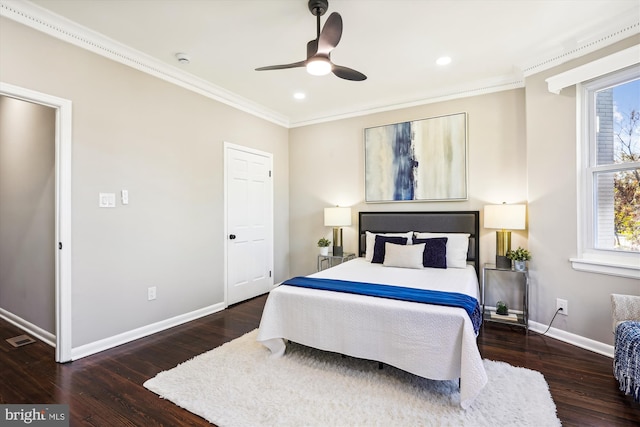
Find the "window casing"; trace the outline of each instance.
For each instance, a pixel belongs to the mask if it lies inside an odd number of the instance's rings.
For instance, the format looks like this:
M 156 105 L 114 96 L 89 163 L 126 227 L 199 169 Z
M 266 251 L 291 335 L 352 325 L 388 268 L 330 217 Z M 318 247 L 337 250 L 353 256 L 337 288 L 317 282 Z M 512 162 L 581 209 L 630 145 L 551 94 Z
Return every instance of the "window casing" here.
M 640 157 L 635 155 L 640 146 L 637 138 L 630 142 L 636 149 L 633 156 L 621 156 L 620 141 L 616 133 L 620 130 L 615 122 L 620 113 L 631 113 L 627 111 L 618 111 L 614 106 L 614 89 L 640 79 L 640 67 L 633 66 L 578 85 L 579 132 L 578 139 L 579 168 L 578 189 L 578 222 L 579 226 L 578 257 L 570 260 L 575 269 L 627 277 L 640 278 L 640 248 L 629 232 L 629 226 L 621 227 L 621 206 L 625 207 L 627 214 L 625 218 L 636 218 L 630 224 L 637 229 L 640 213 L 637 199 L 620 204 L 622 190 L 632 188 L 635 184 L 626 179 L 640 174 Z M 640 99 L 636 99 L 635 111 L 640 110 Z M 640 125 L 636 130 L 640 134 Z

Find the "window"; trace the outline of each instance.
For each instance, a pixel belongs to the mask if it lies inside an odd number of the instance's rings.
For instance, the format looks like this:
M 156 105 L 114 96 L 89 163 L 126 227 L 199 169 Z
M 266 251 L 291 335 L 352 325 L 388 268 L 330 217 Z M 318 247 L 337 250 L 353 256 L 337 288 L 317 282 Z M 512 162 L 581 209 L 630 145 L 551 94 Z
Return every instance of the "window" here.
M 640 277 L 640 67 L 635 66 L 594 79 L 579 86 L 581 105 L 582 134 L 579 138 L 579 149 L 582 153 L 581 160 L 579 187 L 580 254 L 578 259 L 571 259 L 575 269 L 632 277 Z
M 639 210 L 640 194 L 640 143 L 638 139 L 640 135 L 640 78 L 598 90 L 589 94 L 595 106 L 595 117 L 590 117 L 595 123 L 595 135 L 589 137 L 591 141 L 590 153 L 594 153 L 588 168 L 588 174 L 592 175 L 594 196 L 594 225 L 596 229 L 594 243 L 596 249 L 640 252 L 640 214 Z

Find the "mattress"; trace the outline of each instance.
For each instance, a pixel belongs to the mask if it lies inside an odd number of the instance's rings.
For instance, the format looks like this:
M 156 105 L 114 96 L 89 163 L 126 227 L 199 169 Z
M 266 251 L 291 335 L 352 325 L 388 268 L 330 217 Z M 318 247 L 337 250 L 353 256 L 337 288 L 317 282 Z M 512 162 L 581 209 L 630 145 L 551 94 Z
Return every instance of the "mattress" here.
M 328 291 L 302 288 L 284 285 L 272 290 L 265 305 L 257 339 L 271 350 L 273 358 L 285 355 L 286 339 L 319 349 L 386 363 L 419 376 L 436 380 L 460 380 L 460 403 L 463 408 L 468 407 L 486 384 L 487 379 L 471 321 L 464 309 Z M 388 267 L 359 258 L 315 274 L 310 277 L 357 281 L 462 293 L 478 298 L 479 290 L 476 272 L 472 266 L 462 269 L 411 269 Z

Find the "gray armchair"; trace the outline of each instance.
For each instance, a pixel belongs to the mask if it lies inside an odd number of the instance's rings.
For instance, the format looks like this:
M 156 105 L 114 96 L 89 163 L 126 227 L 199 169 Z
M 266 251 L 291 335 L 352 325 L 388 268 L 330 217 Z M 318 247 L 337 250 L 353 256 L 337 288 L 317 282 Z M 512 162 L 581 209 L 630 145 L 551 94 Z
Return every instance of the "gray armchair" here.
M 614 353 L 614 376 L 619 381 L 620 390 L 628 394 L 632 395 L 635 401 L 640 402 L 640 296 L 629 295 L 611 294 L 613 329 L 615 334 Z

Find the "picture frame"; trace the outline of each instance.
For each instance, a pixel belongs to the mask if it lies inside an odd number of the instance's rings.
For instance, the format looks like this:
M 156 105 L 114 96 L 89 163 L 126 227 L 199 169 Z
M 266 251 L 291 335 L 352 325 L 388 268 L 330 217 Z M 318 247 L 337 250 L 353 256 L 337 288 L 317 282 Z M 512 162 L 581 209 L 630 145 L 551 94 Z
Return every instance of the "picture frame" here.
M 365 203 L 383 202 L 416 201 L 461 201 L 468 200 L 468 184 L 467 112 L 368 128 L 364 130 L 365 153 Z

